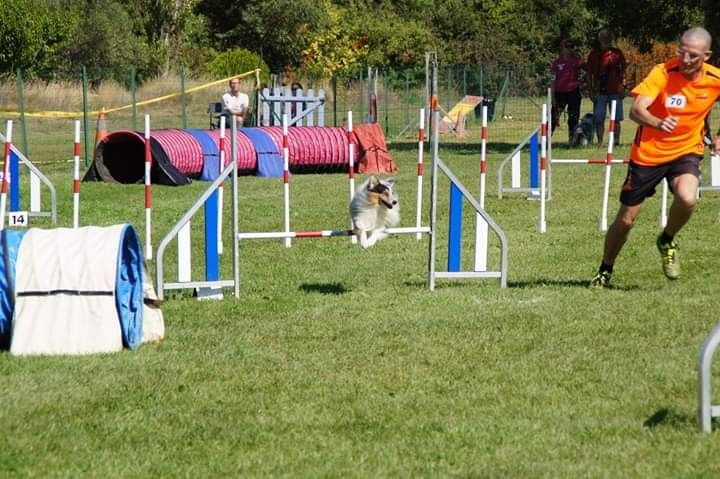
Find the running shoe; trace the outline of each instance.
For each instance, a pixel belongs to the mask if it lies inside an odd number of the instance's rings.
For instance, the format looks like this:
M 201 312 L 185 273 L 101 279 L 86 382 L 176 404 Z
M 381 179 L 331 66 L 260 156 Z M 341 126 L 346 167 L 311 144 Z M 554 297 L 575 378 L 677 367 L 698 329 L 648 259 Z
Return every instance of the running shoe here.
M 589 287 L 592 288 L 610 288 L 611 273 L 607 271 L 598 271 L 591 281 Z
M 656 242 L 657 248 L 661 255 L 663 271 L 667 278 L 673 280 L 678 279 L 680 275 L 680 264 L 677 244 L 675 242 L 665 243 L 661 243 L 660 235 Z

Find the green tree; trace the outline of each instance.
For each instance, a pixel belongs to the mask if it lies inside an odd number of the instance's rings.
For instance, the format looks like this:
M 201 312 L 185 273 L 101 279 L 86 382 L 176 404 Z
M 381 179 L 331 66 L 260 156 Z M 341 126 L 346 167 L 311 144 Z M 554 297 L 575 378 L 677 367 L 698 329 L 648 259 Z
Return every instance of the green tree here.
M 327 15 L 323 3 L 315 0 L 251 0 L 244 2 L 225 0 L 200 0 L 195 11 L 208 17 L 212 34 L 217 38 L 222 49 L 240 46 L 256 52 L 265 60 L 273 71 L 280 71 L 289 66 L 300 66 L 302 54 L 308 47 L 310 40 L 317 31 L 321 31 L 327 27 Z
M 347 24 L 357 39 L 357 43 L 366 48 L 365 61 L 368 66 L 384 67 L 392 65 L 403 65 L 421 63 L 425 52 L 433 45 L 433 35 L 425 20 L 409 18 L 402 13 L 385 4 L 375 7 L 364 6 L 351 11 L 349 20 Z
M 67 45 L 59 53 L 56 71 L 67 77 L 76 77 L 81 66 L 87 66 L 89 79 L 94 82 L 109 78 L 122 82 L 127 81 L 129 68 L 133 67 L 137 69 L 140 79 L 154 76 L 159 73 L 164 55 L 152 54 L 145 37 L 135 34 L 136 24 L 121 3 L 109 0 L 102 2 L 88 2 L 74 34 L 75 38 L 73 42 Z
M 62 11 L 51 3 L 40 0 L 0 0 L 0 34 L 0 73 L 4 75 L 13 75 L 18 67 L 23 70 L 26 77 L 39 76 L 46 78 L 52 77 L 56 53 L 70 40 L 79 16 L 71 11 Z
M 676 40 L 680 34 L 690 26 L 702 25 L 706 14 L 717 10 L 717 2 L 705 0 L 691 0 L 680 2 L 665 0 L 645 0 L 637 2 L 628 2 L 624 0 L 587 0 L 588 8 L 599 18 L 605 20 L 599 26 L 606 26 L 612 29 L 616 35 L 631 39 L 638 46 L 641 51 L 646 51 L 652 47 L 653 40 L 664 42 Z M 703 9 L 703 3 L 707 3 L 707 8 Z
M 163 53 L 162 63 L 163 67 L 163 73 L 167 73 L 173 65 L 177 65 L 181 59 L 185 48 L 194 48 L 199 45 L 186 44 L 186 40 L 191 33 L 198 38 L 198 19 L 194 12 L 198 0 L 131 0 L 124 5 L 131 18 L 141 30 L 134 33 L 142 37 L 148 45 L 152 46 L 154 51 Z M 204 26 L 201 20 L 199 23 Z
M 702 0 L 701 4 L 702 10 L 705 15 L 705 26 L 711 34 L 713 38 L 713 45 L 712 49 L 713 53 L 711 61 L 715 66 L 720 66 L 720 10 L 717 6 L 717 0 Z
M 364 59 L 367 53 L 367 45 L 362 45 L 348 27 L 351 15 L 346 8 L 335 6 L 329 0 L 324 1 L 328 17 L 328 26 L 324 30 L 316 32 L 310 40 L 307 47 L 303 52 L 303 61 L 301 69 L 305 74 L 318 77 L 327 77 L 348 74 L 354 71 Z

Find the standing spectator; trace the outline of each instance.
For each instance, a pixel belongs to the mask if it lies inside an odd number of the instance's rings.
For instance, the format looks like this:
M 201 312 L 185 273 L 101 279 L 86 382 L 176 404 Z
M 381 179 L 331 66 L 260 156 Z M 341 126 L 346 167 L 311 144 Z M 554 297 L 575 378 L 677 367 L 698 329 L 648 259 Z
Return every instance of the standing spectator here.
M 240 78 L 232 78 L 229 83 L 230 91 L 222 95 L 223 115 L 233 115 L 237 118 L 238 126 L 242 126 L 246 117 L 250 112 L 248 95 L 240 91 Z
M 563 39 L 560 43 L 560 55 L 551 65 L 551 88 L 553 95 L 552 114 L 552 134 L 560 124 L 561 114 L 567 106 L 568 119 L 568 142 L 572 147 L 574 133 L 579 121 L 581 105 L 581 99 L 579 74 L 585 63 L 575 55 L 573 41 L 569 39 Z
M 290 91 L 291 89 L 291 94 L 293 98 L 299 95 L 303 95 L 303 87 L 301 83 L 295 81 L 291 83 Z M 302 103 L 299 108 L 297 107 L 300 102 L 295 100 L 291 104 L 291 119 L 295 119 L 298 110 L 302 112 L 304 109 Z
M 616 130 L 615 140 L 616 144 L 620 144 L 621 123 L 624 118 L 622 104 L 625 86 L 625 73 L 627 66 L 623 52 L 619 49 L 612 46 L 613 38 L 612 32 L 607 29 L 603 29 L 598 34 L 598 47 L 591 50 L 587 62 L 587 68 L 589 75 L 589 91 L 590 97 L 593 102 L 593 111 L 598 142 L 602 144 L 605 130 L 604 123 L 607 113 L 611 105 L 612 100 L 616 100 L 616 116 L 615 120 Z
M 665 226 L 655 242 L 661 257 L 663 272 L 668 279 L 675 280 L 680 276 L 680 264 L 675 237 L 690 218 L 696 206 L 701 163 L 704 153 L 705 120 L 720 96 L 720 69 L 705 63 L 710 59 L 711 36 L 704 28 L 695 27 L 686 31 L 680 39 L 676 58 L 655 66 L 645 79 L 632 90 L 633 101 L 629 117 L 639 125 L 631 149 L 627 175 L 620 196 L 621 204 L 614 222 L 607 231 L 601 265 L 590 286 L 609 287 L 614 263 L 638 217 L 644 199 L 653 195 L 656 187 L 663 179 L 667 180 L 674 197 Z M 712 138 L 711 149 L 713 154 L 720 153 L 720 134 Z

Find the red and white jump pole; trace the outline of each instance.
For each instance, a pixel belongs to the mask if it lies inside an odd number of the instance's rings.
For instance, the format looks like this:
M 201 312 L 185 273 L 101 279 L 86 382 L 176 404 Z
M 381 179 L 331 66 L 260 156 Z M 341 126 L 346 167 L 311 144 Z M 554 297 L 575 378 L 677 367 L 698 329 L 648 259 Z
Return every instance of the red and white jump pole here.
M 80 188 L 80 121 L 76 119 L 74 126 L 74 151 L 73 160 L 74 164 L 73 173 L 73 228 L 79 228 L 79 210 Z
M 488 224 L 480 214 L 476 214 L 476 221 L 475 261 L 475 271 L 487 271 L 488 235 Z M 480 160 L 479 206 L 484 210 L 485 206 L 486 186 L 487 153 L 487 140 L 488 136 L 487 115 L 487 106 L 482 106 L 482 113 L 481 139 Z
M 289 177 L 289 151 L 288 128 L 288 120 L 287 113 L 282 115 L 283 131 L 283 137 L 282 141 L 283 153 L 283 180 L 284 202 L 284 232 L 290 232 L 290 200 Z M 291 239 L 287 236 L 284 241 L 285 247 L 291 247 Z
M 353 230 L 316 230 L 312 231 L 292 231 L 284 232 L 280 231 L 272 232 L 254 232 L 238 233 L 237 238 L 241 240 L 281 239 L 284 238 L 312 238 L 327 237 L 348 236 L 355 237 Z M 430 227 L 424 227 L 409 227 L 387 228 L 386 232 L 390 234 L 405 234 L 430 233 Z
M 5 225 L 6 208 L 8 187 L 8 178 L 12 141 L 12 130 L 13 124 L 12 120 L 8 120 L 6 124 L 5 147 L 5 151 L 3 167 L 2 185 L 0 192 L 0 230 L 4 229 Z
M 146 241 L 145 256 L 148 260 L 152 260 L 152 241 L 151 237 L 152 227 L 151 200 L 151 165 L 152 163 L 150 141 L 150 116 L 145 114 L 145 164 L 144 162 L 145 170 L 145 237 Z
M 600 165 L 607 165 L 607 159 L 552 159 L 551 162 L 553 164 L 577 164 Z M 613 159 L 610 163 L 617 164 L 628 164 L 630 161 L 627 159 Z
M 613 151 L 615 127 L 616 106 L 616 102 L 614 99 L 611 103 L 611 107 L 608 137 L 608 142 L 605 173 L 603 199 L 600 223 L 600 231 L 607 231 L 608 227 L 608 204 L 609 198 L 610 180 L 613 158 Z
M 547 176 L 547 147 L 548 129 L 547 104 L 542 104 L 541 123 L 541 140 L 540 165 L 540 203 L 539 232 L 544 234 L 546 231 L 546 210 Z
M 347 129 L 349 154 L 348 165 L 349 196 L 349 202 L 353 199 L 355 192 L 354 165 L 355 146 L 354 141 L 353 128 L 352 111 L 348 111 L 347 116 Z M 351 236 L 351 240 L 353 244 L 357 243 L 357 236 Z M 350 221 L 350 228 L 353 229 L 354 225 L 351 218 Z
M 218 195 L 217 241 L 218 250 L 218 254 L 223 254 L 223 243 L 222 236 L 224 193 L 224 181 L 219 184 L 217 191 Z M 219 148 L 219 163 L 218 174 L 223 172 L 225 165 L 225 142 L 226 118 L 223 114 L 220 118 L 220 128 L 218 144 Z
M 424 153 L 425 129 L 425 109 L 421 108 L 419 111 L 418 147 L 417 174 L 417 185 L 416 208 L 416 227 L 420 228 L 422 219 L 422 192 L 424 169 L 423 165 Z M 422 236 L 422 233 L 416 233 L 416 240 L 421 240 Z

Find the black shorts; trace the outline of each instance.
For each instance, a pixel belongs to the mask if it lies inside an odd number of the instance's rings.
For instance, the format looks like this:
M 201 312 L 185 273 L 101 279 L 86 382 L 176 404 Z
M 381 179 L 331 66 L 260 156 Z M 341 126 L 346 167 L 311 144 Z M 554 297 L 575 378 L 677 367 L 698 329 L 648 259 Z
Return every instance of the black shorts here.
M 654 195 L 656 186 L 666 177 L 671 193 L 672 191 L 672 179 L 682 174 L 692 174 L 699 179 L 701 170 L 700 165 L 703 156 L 692 154 L 681 157 L 671 162 L 654 166 L 643 166 L 636 164 L 631 161 L 628 166 L 627 176 L 624 182 L 620 196 L 620 202 L 627 206 L 633 206 L 641 204 L 645 199 Z

